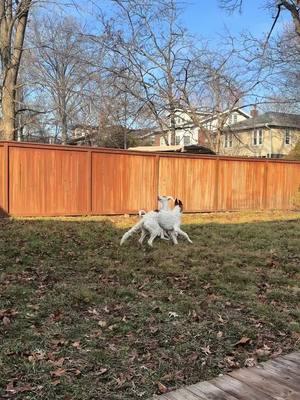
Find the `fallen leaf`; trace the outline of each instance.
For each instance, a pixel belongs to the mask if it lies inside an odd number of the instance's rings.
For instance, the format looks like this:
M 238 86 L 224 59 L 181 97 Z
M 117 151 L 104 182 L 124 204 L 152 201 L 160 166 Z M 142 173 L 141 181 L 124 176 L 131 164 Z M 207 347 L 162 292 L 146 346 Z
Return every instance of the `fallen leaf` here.
M 217 333 L 217 338 L 219 338 L 219 339 L 223 337 L 223 333 L 224 332 L 220 331 Z
M 195 310 L 192 310 L 192 317 L 194 321 L 199 322 L 200 321 L 200 317 Z
M 210 348 L 209 344 L 208 346 L 202 347 L 201 348 L 202 351 L 207 355 L 211 354 Z
M 105 374 L 108 370 L 108 368 L 100 368 L 100 369 L 97 373 L 96 371 L 96 375 L 101 375 Z
M 54 344 L 52 345 L 59 347 L 57 346 L 62 346 L 67 344 L 68 342 L 67 340 L 61 339 L 58 340 L 54 339 L 55 340 L 51 340 L 51 344 Z
M 10 325 L 11 321 L 10 320 L 8 317 L 4 316 L 2 321 L 4 326 L 6 326 Z
M 81 348 L 80 343 L 80 341 L 76 341 L 72 343 L 72 345 L 73 347 L 78 349 Z
M 100 320 L 98 323 L 99 326 L 102 327 L 106 327 L 107 326 L 107 322 L 103 320 Z
M 189 361 L 193 362 L 197 360 L 199 357 L 198 353 L 196 352 L 191 353 L 188 357 Z
M 162 394 L 166 393 L 168 392 L 168 388 L 160 382 L 157 383 L 157 384 L 159 392 Z
M 63 365 L 65 359 L 62 357 L 57 360 L 49 360 L 50 363 L 55 366 L 60 367 Z
M 239 363 L 237 362 L 233 356 L 228 356 L 224 358 L 224 361 L 229 367 L 234 368 L 239 368 Z
M 256 352 L 256 355 L 260 358 L 266 356 L 270 354 L 270 350 L 267 350 L 262 348 L 260 349 L 256 349 L 255 354 Z
M 13 384 L 8 384 L 6 388 L 6 392 L 12 394 L 16 394 L 31 391 L 33 388 L 28 384 L 26 385 L 13 387 Z
M 118 350 L 116 346 L 113 344 L 109 344 L 108 346 L 111 351 L 116 352 Z
M 180 316 L 175 312 L 170 311 L 168 314 L 170 318 L 176 318 Z
M 271 357 L 273 357 L 271 358 L 278 357 L 281 353 L 282 355 L 282 349 L 281 348 L 276 351 L 277 352 L 272 353 Z
M 50 374 L 52 377 L 60 377 L 64 375 L 65 375 L 66 371 L 65 369 L 60 368 L 54 371 L 51 371 Z
M 257 362 L 255 358 L 249 357 L 251 358 L 247 358 L 244 363 L 244 366 L 247 367 L 253 367 L 257 365 Z
M 251 342 L 251 339 L 247 337 L 242 337 L 239 341 L 234 344 L 234 346 L 245 345 Z
M 219 313 L 218 316 L 218 321 L 222 323 L 224 323 L 225 322 L 221 315 Z
M 120 373 L 120 375 L 116 380 L 119 387 L 124 386 L 122 385 L 126 382 L 126 378 L 124 374 L 122 373 Z
M 185 377 L 183 371 L 179 370 L 181 371 L 176 371 L 175 373 L 175 377 L 178 381 L 179 380 L 183 381 Z

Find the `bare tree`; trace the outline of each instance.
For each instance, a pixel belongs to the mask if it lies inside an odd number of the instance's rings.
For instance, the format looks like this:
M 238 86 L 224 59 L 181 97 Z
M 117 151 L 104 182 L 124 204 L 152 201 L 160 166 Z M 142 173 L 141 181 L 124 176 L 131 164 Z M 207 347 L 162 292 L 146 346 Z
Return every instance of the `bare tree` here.
M 175 115 L 180 99 L 180 87 L 184 81 L 184 67 L 189 61 L 188 55 L 190 44 L 187 32 L 178 22 L 178 11 L 175 1 L 171 0 L 162 2 L 156 1 L 147 3 L 131 0 L 124 2 L 120 0 L 113 0 L 118 7 L 119 14 L 111 24 L 111 20 L 103 21 L 104 29 L 106 33 L 106 45 L 109 52 L 114 56 L 115 64 L 107 66 L 109 72 L 114 78 L 114 85 L 121 91 L 136 98 L 139 103 L 139 111 L 146 115 L 151 116 L 152 120 L 160 129 L 164 133 L 171 130 L 172 134 L 171 144 L 175 142 Z M 166 134 L 165 141 L 169 144 Z
M 30 32 L 30 40 L 31 50 L 27 53 L 31 63 L 31 67 L 27 74 L 27 79 L 32 82 L 32 85 L 35 90 L 35 95 L 43 96 L 48 98 L 47 107 L 53 125 L 57 124 L 63 144 L 67 142 L 70 125 L 74 123 L 85 107 L 89 108 L 90 93 L 91 87 L 97 74 L 97 69 L 93 65 L 92 60 L 95 55 L 94 50 L 92 51 L 89 44 L 85 41 L 81 31 L 81 27 L 75 18 L 68 17 L 62 18 L 47 17 L 40 20 L 36 20 Z
M 18 80 L 23 50 L 23 46 L 29 13 L 33 4 L 32 0 L 0 0 L 0 45 L 1 67 L 1 106 L 2 116 L 0 122 L 0 138 L 7 140 L 13 140 L 15 135 L 16 117 L 16 100 L 18 85 Z

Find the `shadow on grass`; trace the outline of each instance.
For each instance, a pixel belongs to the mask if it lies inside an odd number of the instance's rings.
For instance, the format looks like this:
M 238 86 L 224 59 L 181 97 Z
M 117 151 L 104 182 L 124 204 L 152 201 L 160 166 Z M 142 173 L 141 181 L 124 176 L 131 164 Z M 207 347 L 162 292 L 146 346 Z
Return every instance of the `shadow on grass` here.
M 1 356 L 0 396 L 7 394 L 4 388 L 15 388 L 17 396 L 22 396 L 24 387 L 28 400 L 39 397 L 63 399 L 70 395 L 74 399 L 146 399 L 159 391 L 158 381 L 168 388 L 174 388 L 209 378 L 246 364 L 248 359 L 262 360 L 280 352 L 288 352 L 299 348 L 300 324 L 299 220 L 234 224 L 215 223 L 186 225 L 185 229 L 194 241 L 192 245 L 182 240 L 177 247 L 168 242 L 156 240 L 153 248 L 137 245 L 137 235 L 120 248 L 119 241 L 125 230 L 117 227 L 112 221 L 58 220 L 0 220 L 1 237 L 0 246 L 0 270 L 1 284 L 0 305 L 2 324 L 0 339 L 2 343 Z M 249 339 L 245 345 L 236 345 L 242 336 Z

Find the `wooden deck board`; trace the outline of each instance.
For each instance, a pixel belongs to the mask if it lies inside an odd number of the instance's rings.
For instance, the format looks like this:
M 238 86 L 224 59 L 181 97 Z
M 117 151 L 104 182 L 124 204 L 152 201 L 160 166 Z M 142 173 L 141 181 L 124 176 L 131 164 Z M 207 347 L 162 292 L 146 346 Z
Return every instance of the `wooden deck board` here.
M 272 400 L 272 397 L 253 387 L 230 376 L 226 376 L 225 378 L 216 378 L 213 382 L 216 386 L 240 400 L 247 400 L 251 397 L 251 400 Z
M 159 396 L 153 397 L 158 400 L 280 400 L 300 400 L 300 352 L 296 352 L 291 354 L 273 359 L 263 363 L 256 367 L 235 370 L 225 376 L 218 377 L 209 381 L 200 382 L 196 384 Z
M 211 382 L 206 381 L 188 387 L 187 389 L 194 393 L 204 397 L 207 400 L 216 400 L 214 399 L 223 400 L 238 400 L 233 396 L 228 393 L 225 392 L 212 384 Z

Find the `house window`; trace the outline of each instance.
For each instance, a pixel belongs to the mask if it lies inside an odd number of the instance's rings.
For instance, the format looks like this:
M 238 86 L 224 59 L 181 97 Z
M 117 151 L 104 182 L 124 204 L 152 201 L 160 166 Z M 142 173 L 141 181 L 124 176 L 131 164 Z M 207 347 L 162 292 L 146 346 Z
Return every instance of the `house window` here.
M 291 143 L 291 131 L 288 129 L 286 129 L 285 132 L 285 145 L 290 145 Z
M 253 145 L 255 146 L 262 145 L 263 143 L 263 131 L 262 129 L 258 129 L 253 132 Z
M 224 143 L 224 147 L 227 148 L 232 147 L 232 135 L 230 132 L 229 134 L 225 134 Z
M 234 113 L 233 116 L 233 123 L 237 123 L 237 113 Z
M 177 125 L 181 125 L 182 123 L 182 119 L 180 117 L 176 117 L 175 120 L 175 124 Z
M 185 135 L 183 139 L 184 139 L 184 145 L 189 145 L 191 140 L 190 136 Z
M 181 140 L 180 136 L 177 135 L 176 138 L 176 145 L 179 145 Z

